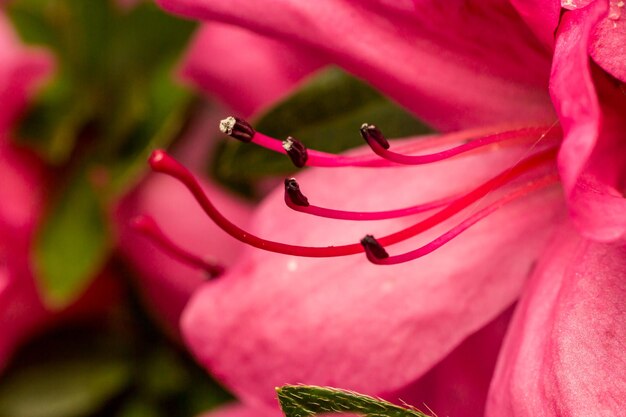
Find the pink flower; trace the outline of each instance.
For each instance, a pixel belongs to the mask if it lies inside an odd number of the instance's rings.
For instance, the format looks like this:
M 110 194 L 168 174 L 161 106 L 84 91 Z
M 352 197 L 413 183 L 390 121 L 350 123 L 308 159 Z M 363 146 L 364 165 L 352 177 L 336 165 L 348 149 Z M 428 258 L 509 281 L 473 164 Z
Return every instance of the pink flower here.
M 270 194 L 256 212 L 245 235 L 222 220 L 196 188 L 197 197 L 223 228 L 253 245 L 292 256 L 248 250 L 221 279 L 202 285 L 182 316 L 183 335 L 201 362 L 239 396 L 251 413 L 274 406 L 273 387 L 287 383 L 330 385 L 412 402 L 425 401 L 439 415 L 617 415 L 626 393 L 625 367 L 620 355 L 626 330 L 624 324 L 626 208 L 625 69 L 626 16 L 623 2 L 594 0 L 583 6 L 572 1 L 562 16 L 559 3 L 493 0 L 488 2 L 333 2 L 278 1 L 271 6 L 253 1 L 160 0 L 166 9 L 201 19 L 214 19 L 249 28 L 328 62 L 334 62 L 368 81 L 438 128 L 466 130 L 414 142 L 393 143 L 389 151 L 375 141 L 378 131 L 367 126 L 361 128 L 371 147 L 386 158 L 416 162 L 392 151 L 431 153 L 457 145 L 462 149 L 486 142 L 500 146 L 482 147 L 467 156 L 418 167 L 310 169 L 297 177 L 311 204 L 300 204 L 293 186 L 286 200 L 296 209 L 321 214 L 329 207 L 370 212 L 463 195 L 445 208 L 417 245 L 406 240 L 423 226 L 392 233 L 416 223 L 413 217 L 367 223 L 326 220 L 289 211 L 284 206 L 282 189 Z M 344 158 L 308 151 L 308 165 L 338 165 L 375 160 L 358 151 Z M 153 167 L 194 185 L 185 171 L 162 153 L 152 159 Z M 234 136 L 280 150 L 280 142 L 252 132 L 244 123 L 236 122 Z M 521 296 L 501 351 L 496 328 L 507 322 L 506 310 Z M 330 259 L 293 257 L 297 254 L 335 256 L 365 252 L 374 263 L 395 263 L 384 267 L 367 264 L 361 255 Z M 363 249 L 350 241 L 371 232 L 393 255 L 387 258 L 375 241 L 365 240 Z M 485 363 L 478 371 L 453 364 L 467 361 Z M 465 203 L 478 205 L 449 220 Z M 562 190 L 550 185 L 558 168 Z M 487 385 L 496 355 L 498 364 L 488 392 Z M 487 345 L 493 349 L 471 349 L 471 342 Z M 240 416 L 246 409 L 231 409 Z M 271 237 L 271 243 L 254 235 Z
M 53 312 L 44 306 L 33 273 L 31 251 L 35 233 L 44 211 L 50 174 L 43 163 L 32 153 L 13 144 L 11 130 L 24 110 L 31 93 L 52 70 L 54 64 L 51 56 L 44 51 L 27 48 L 19 42 L 4 14 L 0 12 L 0 102 L 3 106 L 0 115 L 0 232 L 0 370 L 5 366 L 11 354 L 20 343 L 35 332 L 58 321 L 101 311 L 115 298 L 116 288 L 106 273 L 91 286 L 78 302 L 63 311 Z

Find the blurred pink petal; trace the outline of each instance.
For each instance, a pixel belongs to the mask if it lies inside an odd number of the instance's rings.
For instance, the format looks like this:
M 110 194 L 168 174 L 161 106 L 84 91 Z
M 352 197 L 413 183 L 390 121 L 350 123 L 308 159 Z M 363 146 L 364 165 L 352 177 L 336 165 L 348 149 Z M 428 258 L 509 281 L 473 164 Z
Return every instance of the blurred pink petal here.
M 551 49 L 554 47 L 555 39 L 554 33 L 558 25 L 561 11 L 561 5 L 559 0 L 511 0 L 511 3 L 517 11 L 534 33 L 545 45 Z
M 303 52 L 301 48 L 279 42 L 238 27 L 214 22 L 202 26 L 188 48 L 182 67 L 182 76 L 196 84 L 209 95 L 216 96 L 229 106 L 238 114 L 247 117 L 279 99 L 304 77 L 321 66 L 321 60 Z
M 0 140 L 6 140 L 5 135 L 13 123 L 25 107 L 29 95 L 36 86 L 52 71 L 54 64 L 52 56 L 43 50 L 25 47 L 19 40 L 11 27 L 9 22 L 3 11 L 0 9 L 0 103 L 2 103 L 2 110 L 0 114 Z
M 332 2 L 308 2 L 285 0 L 269 3 L 241 0 L 158 0 L 167 10 L 197 19 L 214 20 L 237 25 L 284 42 L 289 49 L 293 45 L 306 54 L 340 65 L 357 76 L 363 78 L 434 126 L 449 129 L 501 122 L 546 121 L 554 116 L 546 92 L 549 70 L 549 54 L 526 26 L 513 7 L 503 0 L 477 1 L 449 1 L 444 4 L 437 1 L 367 2 L 356 4 L 345 0 Z
M 182 318 L 183 332 L 189 345 L 202 364 L 236 393 L 241 400 L 253 404 L 275 405 L 272 388 L 287 383 L 302 383 L 335 386 L 375 395 L 401 388 L 418 378 L 444 357 L 465 338 L 492 320 L 516 299 L 526 276 L 545 243 L 554 218 L 561 212 L 561 193 L 554 189 L 541 192 L 505 207 L 464 233 L 463 237 L 414 262 L 384 267 L 368 264 L 360 255 L 331 259 L 300 258 L 253 250 L 247 252 L 222 279 L 204 284 L 192 299 Z M 319 205 L 366 210 L 405 206 L 459 192 L 517 161 L 523 149 L 488 152 L 412 169 L 402 168 L 372 169 L 345 168 L 339 171 L 312 168 L 298 177 L 304 192 Z M 284 206 L 282 189 L 267 196 L 250 223 L 251 232 L 283 242 L 321 246 L 356 241 L 367 232 L 378 236 L 414 223 L 414 218 L 375 222 L 349 222 L 328 220 L 293 212 Z M 424 235 L 426 240 L 457 223 L 458 219 Z M 397 245 L 399 251 L 416 246 L 415 242 Z
M 626 293 L 626 247 L 624 243 L 616 244 L 595 243 L 578 236 L 568 224 L 561 228 L 546 252 L 536 272 L 528 284 L 506 340 L 491 387 L 487 416 L 557 416 L 561 417 L 586 416 L 617 416 L 623 414 L 623 403 L 626 396 L 626 364 L 624 360 L 624 341 L 626 337 L 626 311 L 624 304 Z

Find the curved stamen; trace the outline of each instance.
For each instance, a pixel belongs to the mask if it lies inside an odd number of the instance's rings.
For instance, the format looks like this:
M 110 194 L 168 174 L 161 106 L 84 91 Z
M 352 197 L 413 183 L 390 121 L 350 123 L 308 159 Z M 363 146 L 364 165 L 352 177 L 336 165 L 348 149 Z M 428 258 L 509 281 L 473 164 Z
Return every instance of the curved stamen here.
M 553 129 L 549 126 L 539 126 L 537 127 L 528 127 L 497 133 L 471 132 L 467 135 L 449 134 L 444 136 L 456 141 L 472 139 L 471 142 L 438 153 L 416 156 L 414 157 L 425 159 L 434 159 L 430 162 L 437 161 L 482 147 L 505 141 L 518 139 L 542 137 Z M 303 166 L 326 167 L 330 168 L 341 167 L 395 167 L 407 164 L 403 162 L 397 162 L 369 154 L 357 155 L 340 155 L 309 149 L 299 142 L 302 146 L 299 152 L 307 154 Z M 220 131 L 245 142 L 251 142 L 275 152 L 289 155 L 285 147 L 285 142 L 265 135 L 252 129 L 248 123 L 241 119 L 230 117 L 220 122 Z M 399 144 L 395 146 L 399 151 L 411 153 L 423 149 L 425 144 L 419 141 L 415 141 L 405 144 Z M 365 131 L 383 143 L 384 137 L 373 125 L 364 124 L 361 128 L 361 134 Z M 243 136 L 234 132 L 244 131 Z M 254 132 L 249 140 L 250 131 Z
M 472 215 L 455 227 L 427 244 L 419 248 L 400 255 L 389 256 L 382 245 L 371 235 L 366 236 L 362 241 L 368 260 L 374 264 L 383 265 L 389 265 L 402 263 L 414 260 L 426 255 L 436 250 L 478 222 L 510 202 L 541 188 L 557 183 L 558 179 L 558 175 L 550 175 L 521 187 Z
M 268 251 L 304 257 L 333 257 L 350 255 L 363 252 L 363 247 L 359 244 L 350 244 L 339 246 L 315 247 L 292 245 L 267 240 L 251 234 L 232 223 L 215 208 L 192 173 L 162 150 L 155 150 L 148 161 L 153 170 L 172 176 L 182 182 L 189 190 L 205 212 L 216 224 L 233 237 L 252 246 Z M 431 228 L 454 215 L 491 192 L 523 174 L 555 158 L 558 148 L 552 148 L 526 158 L 507 170 L 489 180 L 433 215 L 409 227 L 379 239 L 381 245 L 390 245 L 403 241 Z
M 198 256 L 194 255 L 177 245 L 169 238 L 165 234 L 158 226 L 156 222 L 153 218 L 146 215 L 140 215 L 130 220 L 130 227 L 148 238 L 155 244 L 168 254 L 185 264 L 194 268 L 204 270 L 210 278 L 215 278 L 224 274 L 224 268 L 220 265 L 208 262 Z
M 403 217 L 428 211 L 445 206 L 456 200 L 458 196 L 436 200 L 426 203 L 404 208 L 392 210 L 369 212 L 346 211 L 333 209 L 312 205 L 308 201 L 302 192 L 295 178 L 285 179 L 285 202 L 287 206 L 296 211 L 320 217 L 344 220 L 361 221 L 382 220 Z
M 373 151 L 379 156 L 393 163 L 404 165 L 420 165 L 432 163 L 447 159 L 473 150 L 520 137 L 531 133 L 534 128 L 529 128 L 494 134 L 484 136 L 463 144 L 443 151 L 430 154 L 420 155 L 408 155 L 390 151 L 388 143 L 380 131 L 373 125 L 364 124 L 360 131 L 363 138 Z

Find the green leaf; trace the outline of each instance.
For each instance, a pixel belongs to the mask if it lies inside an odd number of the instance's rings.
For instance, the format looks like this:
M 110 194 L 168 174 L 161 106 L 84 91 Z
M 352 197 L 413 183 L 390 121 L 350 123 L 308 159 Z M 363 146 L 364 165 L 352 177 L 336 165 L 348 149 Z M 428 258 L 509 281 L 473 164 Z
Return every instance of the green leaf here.
M 336 68 L 331 67 L 318 73 L 310 79 L 292 95 L 265 113 L 253 124 L 258 131 L 281 140 L 291 135 L 309 147 L 329 152 L 339 152 L 364 144 L 359 134 L 359 128 L 363 122 L 377 124 L 388 138 L 403 137 L 431 131 L 428 127 L 365 83 Z M 294 167 L 286 157 L 250 144 L 245 144 L 228 139 L 217 154 L 213 165 L 215 176 L 227 184 L 252 180 L 264 175 L 287 174 L 294 171 Z
M 105 402 L 125 387 L 130 377 L 130 370 L 127 363 L 118 358 L 110 357 L 101 353 L 100 355 L 87 354 L 80 357 L 58 358 L 50 362 L 34 364 L 11 374 L 5 379 L 0 387 L 0 416 L 15 417 L 77 417 L 89 415 L 100 408 Z
M 348 391 L 324 387 L 300 385 L 296 386 L 287 385 L 277 389 L 278 398 L 285 417 L 308 417 L 326 413 L 354 413 L 369 417 L 428 417 L 427 415 L 413 408 L 404 408 L 382 400 Z
M 52 207 L 39 231 L 35 245 L 35 266 L 45 302 L 53 309 L 63 308 L 76 299 L 96 275 L 106 261 L 111 247 L 111 243 L 99 193 L 88 178 L 86 170 L 82 170 L 71 177 L 72 182 L 65 188 Z

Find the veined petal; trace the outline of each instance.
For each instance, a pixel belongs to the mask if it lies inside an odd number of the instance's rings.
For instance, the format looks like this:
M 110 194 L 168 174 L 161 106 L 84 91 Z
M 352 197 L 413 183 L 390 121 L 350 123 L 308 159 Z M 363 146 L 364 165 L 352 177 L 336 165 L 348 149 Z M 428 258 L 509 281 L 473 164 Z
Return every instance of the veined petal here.
M 421 259 L 405 264 L 381 267 L 370 264 L 360 255 L 325 260 L 286 256 L 254 250 L 247 251 L 235 267 L 219 280 L 204 284 L 195 294 L 182 316 L 183 334 L 199 361 L 246 402 L 274 404 L 272 388 L 287 383 L 302 383 L 335 386 L 375 395 L 401 388 L 425 373 L 464 339 L 497 316 L 516 299 L 522 284 L 546 240 L 554 217 L 561 212 L 561 193 L 553 188 L 507 206 L 466 232 L 463 236 Z M 326 206 L 365 210 L 389 209 L 390 203 L 401 207 L 459 192 L 519 160 L 520 150 L 499 150 L 414 168 L 310 170 L 297 177 L 310 201 Z M 356 242 L 367 233 L 382 234 L 397 230 L 415 222 L 415 218 L 375 222 L 350 222 L 321 219 L 290 211 L 284 207 L 282 188 L 269 196 L 255 214 L 250 226 L 252 233 L 288 243 L 322 246 Z M 456 218 L 423 237 L 428 239 L 457 223 Z M 401 251 L 418 244 L 413 241 L 392 248 Z
M 173 12 L 198 19 L 216 20 L 241 26 L 277 39 L 288 46 L 295 45 L 306 53 L 340 65 L 357 76 L 363 78 L 434 126 L 445 129 L 483 125 L 488 123 L 530 121 L 546 121 L 553 118 L 552 107 L 545 93 L 548 79 L 549 55 L 508 2 L 503 0 L 477 1 L 450 1 L 443 3 L 434 0 L 406 1 L 392 6 L 392 2 L 352 2 L 345 0 L 330 2 L 308 2 L 284 0 L 269 3 L 246 0 L 229 1 L 201 0 L 159 0 L 160 5 Z
M 275 408 L 274 410 L 263 407 L 253 407 L 239 403 L 228 404 L 214 410 L 202 414 L 197 417 L 282 417 L 283 415 L 279 408 L 278 401 L 276 401 Z
M 623 413 L 623 401 L 626 394 L 626 364 L 624 360 L 624 341 L 626 337 L 626 249 L 625 245 L 595 243 L 578 236 L 570 225 L 564 225 L 556 235 L 525 291 L 506 339 L 492 384 L 487 415 L 519 417 L 526 416 L 616 416 Z
M 25 106 L 29 94 L 38 83 L 52 71 L 54 64 L 52 56 L 44 50 L 25 47 L 18 39 L 3 11 L 0 10 L 0 101 L 2 108 L 0 114 L 0 139 L 7 140 L 4 136 Z
M 321 60 L 291 45 L 281 44 L 275 40 L 262 36 L 241 28 L 216 22 L 212 22 L 202 26 L 195 36 L 187 51 L 182 66 L 181 73 L 184 78 L 194 83 L 208 94 L 216 96 L 238 114 L 247 117 L 275 101 L 288 92 L 301 79 L 321 66 Z

